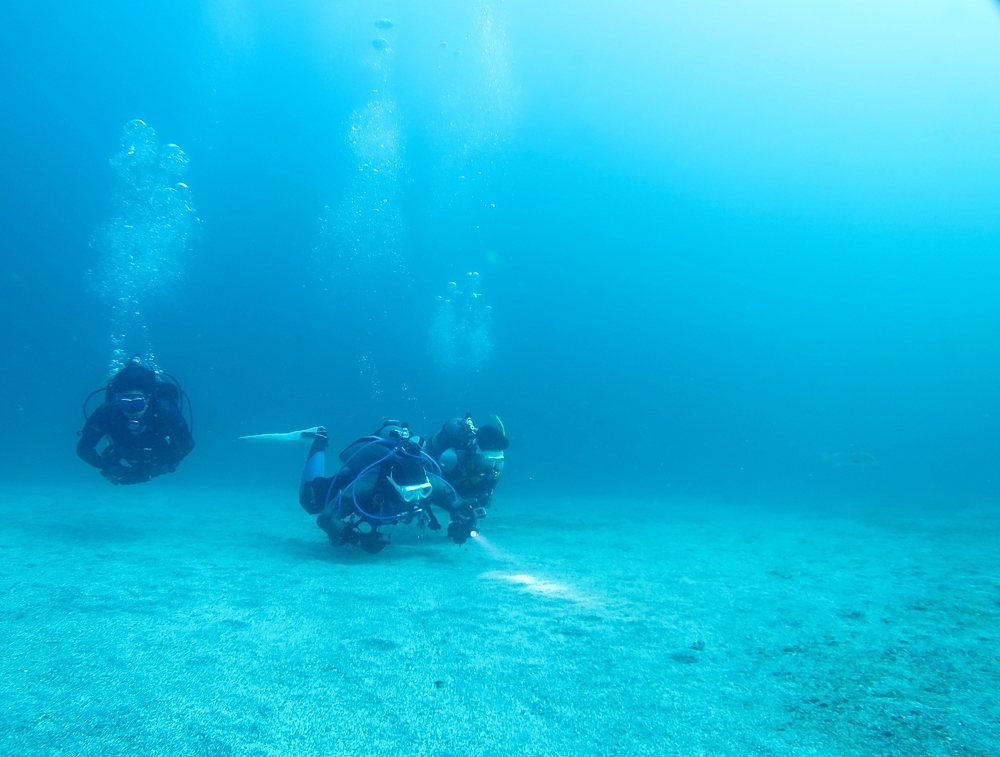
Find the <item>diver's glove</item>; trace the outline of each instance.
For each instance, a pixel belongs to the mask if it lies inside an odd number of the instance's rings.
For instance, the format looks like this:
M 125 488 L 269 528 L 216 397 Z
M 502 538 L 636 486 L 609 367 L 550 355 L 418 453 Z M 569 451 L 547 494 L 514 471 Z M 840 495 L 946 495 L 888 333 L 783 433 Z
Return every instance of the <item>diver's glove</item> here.
M 121 461 L 115 460 L 110 462 L 102 468 L 101 473 L 108 481 L 115 485 L 130 485 L 148 482 L 154 476 L 172 469 L 168 466 L 152 467 L 123 465 Z
M 155 465 L 148 468 L 146 481 L 167 473 L 172 473 L 176 468 L 176 464 L 168 464 Z
M 122 484 L 128 470 L 117 461 L 112 461 L 105 465 L 101 470 L 101 475 L 114 485 Z
M 150 481 L 153 475 L 149 469 L 132 467 L 127 469 L 125 475 L 120 479 L 118 483 L 125 485 L 144 483 Z
M 433 531 L 439 531 L 442 527 L 440 523 L 431 509 L 428 506 L 424 511 L 427 517 L 427 527 Z
M 476 518 L 460 519 L 453 520 L 448 524 L 447 534 L 453 541 L 456 545 L 461 545 L 470 538 L 472 532 L 476 526 Z

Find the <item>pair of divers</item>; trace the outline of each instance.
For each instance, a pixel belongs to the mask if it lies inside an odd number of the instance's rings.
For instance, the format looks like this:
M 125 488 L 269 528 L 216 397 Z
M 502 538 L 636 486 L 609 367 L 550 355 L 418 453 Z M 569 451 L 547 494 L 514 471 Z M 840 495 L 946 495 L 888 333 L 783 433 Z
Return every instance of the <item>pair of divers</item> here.
M 80 458 L 101 471 L 101 475 L 114 485 L 130 485 L 148 482 L 153 478 L 173 471 L 195 446 L 191 429 L 182 412 L 185 399 L 190 413 L 190 401 L 178 382 L 170 374 L 159 373 L 137 354 L 111 377 L 107 384 L 91 393 L 84 402 L 85 426 L 79 433 L 77 453 Z M 103 392 L 105 400 L 88 415 L 88 407 L 93 397 Z
M 401 523 L 437 531 L 442 528 L 433 510 L 434 506 L 448 513 L 450 520 L 446 533 L 459 546 L 476 533 L 479 520 L 485 517 L 504 464 L 504 450 L 510 445 L 501 422 L 494 416 L 492 422 L 477 428 L 469 415 L 447 421 L 437 433 L 425 440 L 412 435 L 406 422 L 387 420 L 372 434 L 356 440 L 339 454 L 341 467 L 334 477 L 324 476 L 325 454 L 330 442 L 323 426 L 287 435 L 260 435 L 265 438 L 312 438 L 312 442 L 300 482 L 299 501 L 305 511 L 317 517 L 317 524 L 334 544 L 352 544 L 374 555 L 388 544 L 389 535 L 379 529 Z

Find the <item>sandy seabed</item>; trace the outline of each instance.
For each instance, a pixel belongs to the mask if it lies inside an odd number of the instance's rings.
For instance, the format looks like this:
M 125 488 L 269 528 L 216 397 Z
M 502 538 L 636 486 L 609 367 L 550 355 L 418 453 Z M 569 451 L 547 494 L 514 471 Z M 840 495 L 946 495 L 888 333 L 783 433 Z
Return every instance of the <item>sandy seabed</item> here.
M 178 489 L 156 483 L 134 488 L 4 488 L 0 495 L 0 755 L 317 755 L 471 756 L 476 755 L 1000 755 L 1000 519 L 995 512 L 831 513 L 684 503 L 498 499 L 481 538 L 459 549 L 438 535 L 399 528 L 389 549 L 374 557 L 346 547 L 333 548 L 289 493 Z

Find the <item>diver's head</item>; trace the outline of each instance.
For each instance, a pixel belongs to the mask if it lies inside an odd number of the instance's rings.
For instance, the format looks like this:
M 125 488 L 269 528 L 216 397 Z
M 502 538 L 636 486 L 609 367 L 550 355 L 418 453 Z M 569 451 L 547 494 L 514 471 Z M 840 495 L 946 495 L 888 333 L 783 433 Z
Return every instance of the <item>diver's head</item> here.
M 431 494 L 432 486 L 421 461 L 410 457 L 406 457 L 396 454 L 391 461 L 389 474 L 387 478 L 403 502 L 410 503 L 426 498 Z
M 410 438 L 410 432 L 408 422 L 395 420 L 386 420 L 374 435 L 386 440 L 395 441 L 402 441 Z
M 477 429 L 476 438 L 477 444 L 482 451 L 502 451 L 508 448 L 510 444 L 503 431 L 497 426 L 491 423 L 487 423 Z
M 147 364 L 141 361 L 137 355 L 131 359 L 112 377 L 109 387 L 112 393 L 117 396 L 132 392 L 140 392 L 148 397 L 155 391 L 157 379 L 154 370 Z
M 112 378 L 109 386 L 116 408 L 124 414 L 129 420 L 131 429 L 138 430 L 138 422 L 148 408 L 150 398 L 154 393 L 156 385 L 156 376 L 154 370 L 136 357 L 131 360 Z
M 493 416 L 494 422 L 483 424 L 476 432 L 476 444 L 481 466 L 492 469 L 494 478 L 498 478 L 505 462 L 504 452 L 509 446 L 509 441 L 506 437 L 502 424 L 497 417 Z

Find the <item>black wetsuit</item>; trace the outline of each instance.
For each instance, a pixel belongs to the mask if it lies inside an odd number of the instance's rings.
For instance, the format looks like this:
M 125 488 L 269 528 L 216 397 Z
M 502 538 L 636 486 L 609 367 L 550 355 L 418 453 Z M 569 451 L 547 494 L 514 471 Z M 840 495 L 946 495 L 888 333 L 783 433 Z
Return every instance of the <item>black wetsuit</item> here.
M 456 450 L 458 461 L 454 469 L 444 476 L 453 487 L 463 502 L 475 508 L 489 508 L 493 493 L 498 483 L 500 474 L 488 461 L 484 460 L 481 451 L 474 448 Z
M 93 467 L 101 469 L 103 475 L 115 484 L 129 484 L 142 483 L 162 474 L 174 471 L 178 464 L 194 448 L 194 440 L 181 413 L 175 404 L 153 395 L 146 410 L 138 420 L 138 432 L 130 430 L 129 419 L 109 400 L 99 406 L 88 419 L 76 447 L 78 456 Z M 98 452 L 97 447 L 106 437 L 108 444 L 102 451 Z
M 479 447 L 475 435 L 463 419 L 455 419 L 445 424 L 438 432 L 425 441 L 424 450 L 443 467 L 448 467 L 443 472 L 443 478 L 454 488 L 462 503 L 469 508 L 485 508 L 489 506 L 501 472 Z M 443 465 L 443 455 L 450 450 L 454 453 L 454 464 L 450 466 Z
M 429 478 L 432 487 L 430 496 L 413 503 L 404 503 L 381 470 L 376 468 L 361 476 L 356 478 L 356 472 L 345 467 L 334 477 L 319 477 L 305 484 L 300 491 L 300 505 L 310 514 L 326 513 L 331 518 L 343 519 L 354 513 L 378 522 L 391 523 L 397 515 L 404 515 L 410 512 L 415 504 L 436 506 L 450 512 L 454 497 L 448 488 L 434 477 Z
M 426 475 L 419 445 L 412 441 L 400 442 L 372 436 L 361 438 L 342 452 L 339 458 L 343 464 L 335 477 L 323 476 L 326 438 L 316 439 L 310 451 L 300 486 L 299 503 L 308 513 L 318 515 L 317 524 L 336 543 L 353 543 L 370 552 L 378 552 L 387 543 L 378 532 L 379 527 L 411 522 L 417 517 L 434 531 L 441 528 L 431 508 L 435 506 L 450 512 L 456 501 L 450 487 L 434 475 Z M 407 469 L 410 473 L 405 483 L 425 482 L 431 486 L 428 496 L 405 502 L 389 478 L 394 469 L 399 474 Z

